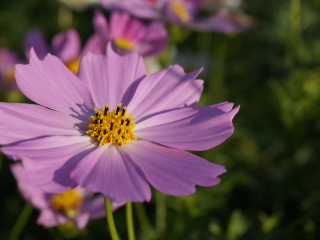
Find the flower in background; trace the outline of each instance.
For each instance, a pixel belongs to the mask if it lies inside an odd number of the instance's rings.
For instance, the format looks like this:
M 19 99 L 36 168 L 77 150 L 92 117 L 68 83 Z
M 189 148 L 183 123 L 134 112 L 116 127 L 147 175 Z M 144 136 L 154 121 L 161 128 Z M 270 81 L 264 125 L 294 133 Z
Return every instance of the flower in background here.
M 24 199 L 30 203 L 41 212 L 37 220 L 37 223 L 46 227 L 53 227 L 70 221 L 74 222 L 79 229 L 81 229 L 85 227 L 90 219 L 96 219 L 105 216 L 104 198 L 100 194 L 99 196 L 93 195 L 93 193 L 86 189 L 78 187 L 55 195 L 46 193 L 39 188 L 28 183 L 27 174 L 21 163 L 12 164 L 10 168 L 16 180 L 20 192 Z M 112 210 L 114 211 L 124 204 L 117 204 L 119 203 L 112 202 Z
M 133 51 L 144 57 L 155 55 L 164 50 L 167 44 L 168 40 L 167 32 L 162 22 L 154 21 L 148 23 L 144 21 L 131 17 L 126 13 L 112 12 L 110 19 L 110 24 L 108 24 L 107 20 L 101 11 L 96 10 L 94 15 L 93 22 L 95 29 L 95 33 L 88 41 L 84 48 L 84 52 L 88 52 L 88 51 L 100 54 L 105 53 L 105 47 L 108 41 L 112 41 L 112 47 L 118 54 L 123 55 Z
M 133 52 L 120 57 L 108 43 L 106 55 L 86 54 L 81 60 L 78 76 L 69 71 L 58 58 L 49 54 L 41 62 L 32 49 L 30 55 L 30 63 L 26 65 L 17 65 L 15 73 L 18 86 L 26 96 L 40 105 L 28 104 L 0 103 L 0 142 L 3 152 L 12 159 L 22 159 L 30 183 L 50 193 L 58 193 L 72 189 L 78 186 L 84 187 L 94 192 L 99 192 L 111 200 L 119 203 L 128 200 L 142 202 L 151 198 L 151 192 L 148 182 L 156 189 L 164 193 L 179 196 L 196 192 L 195 185 L 214 186 L 221 181 L 216 177 L 226 171 L 224 166 L 212 163 L 185 150 L 203 151 L 219 145 L 233 133 L 232 119 L 239 110 L 239 106 L 233 109 L 233 103 L 226 102 L 202 107 L 195 107 L 203 91 L 203 81 L 195 79 L 202 69 L 186 74 L 179 65 L 170 66 L 153 74 L 147 75 L 142 57 Z
M 17 88 L 14 75 L 15 65 L 22 62 L 17 55 L 13 52 L 9 50 L 4 48 L 0 48 L 0 88 L 8 89 L 9 88 Z
M 230 20 L 238 24 L 247 28 L 251 27 L 253 24 L 253 19 L 242 11 L 241 8 L 242 4 L 242 0 L 203 0 L 203 8 L 207 10 L 205 11 L 212 12 L 219 12 L 227 15 Z
M 81 42 L 80 37 L 78 33 L 75 29 L 70 29 L 64 32 L 59 33 L 52 39 L 51 48 L 49 48 L 43 36 L 39 30 L 34 29 L 27 32 L 24 43 L 24 48 L 27 58 L 29 58 L 30 49 L 33 48 L 40 59 L 43 59 L 49 52 L 56 56 L 60 58 L 64 63 L 72 72 L 77 73 L 78 71 L 81 54 Z
M 139 18 L 160 20 L 173 23 L 176 23 L 191 27 L 200 31 L 214 31 L 226 33 L 235 32 L 245 31 L 248 27 L 240 22 L 234 21 L 234 20 L 226 9 L 217 12 L 216 14 L 209 17 L 197 17 L 198 13 L 203 9 L 206 10 L 203 6 L 203 1 L 199 0 L 101 0 L 101 5 L 110 10 L 125 11 Z

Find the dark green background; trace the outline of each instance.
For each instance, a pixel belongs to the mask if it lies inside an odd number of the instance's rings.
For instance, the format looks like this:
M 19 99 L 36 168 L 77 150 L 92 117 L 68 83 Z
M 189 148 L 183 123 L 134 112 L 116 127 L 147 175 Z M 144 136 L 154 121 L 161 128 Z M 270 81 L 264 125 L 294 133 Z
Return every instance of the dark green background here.
M 320 137 L 320 0 L 303 0 L 299 8 L 299 0 L 273 0 L 267 1 L 245 0 L 242 9 L 256 20 L 253 28 L 242 34 L 225 35 L 216 33 L 190 33 L 183 42 L 177 43 L 177 55 L 171 62 L 180 62 L 187 71 L 195 70 L 199 65 L 205 65 L 205 70 L 200 76 L 205 82 L 205 89 L 199 105 L 206 105 L 228 100 L 242 107 L 234 120 L 235 132 L 227 141 L 215 148 L 198 154 L 210 161 L 225 165 L 228 171 L 222 175 L 220 184 L 210 188 L 197 187 L 197 192 L 190 196 L 180 197 L 166 196 L 154 193 L 151 202 L 144 204 L 152 225 L 158 227 L 157 238 L 153 237 L 152 231 L 142 229 L 137 218 L 135 224 L 138 239 L 217 240 L 297 239 L 320 239 L 318 227 L 320 223 Z M 58 13 L 62 7 L 56 0 L 0 0 L 0 46 L 7 47 L 17 52 L 23 57 L 22 44 L 25 32 L 30 28 L 37 27 L 42 31 L 48 41 L 57 33 L 62 30 L 57 20 Z M 6 239 L 25 203 L 21 198 L 16 188 L 16 184 L 9 170 L 9 160 L 0 154 L 0 239 Z M 35 209 L 20 237 L 21 240 L 46 239 L 64 239 L 63 232 L 56 229 L 46 229 L 35 224 L 38 213 Z M 72 25 L 80 32 L 83 43 L 93 31 L 91 20 L 93 9 L 82 12 L 74 12 Z M 89 222 L 86 233 L 77 239 L 110 239 L 104 219 Z M 127 239 L 124 207 L 115 213 L 116 223 L 121 239 Z M 161 60 L 165 64 L 166 54 L 161 54 Z M 8 93 L 1 91 L 3 102 Z M 166 225 L 162 222 L 161 217 L 166 217 Z

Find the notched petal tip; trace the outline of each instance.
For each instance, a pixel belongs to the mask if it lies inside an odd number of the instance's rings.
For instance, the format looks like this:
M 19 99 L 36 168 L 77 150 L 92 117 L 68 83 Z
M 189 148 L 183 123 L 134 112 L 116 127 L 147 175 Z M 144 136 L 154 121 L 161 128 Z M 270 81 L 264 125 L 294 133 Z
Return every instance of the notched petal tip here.
M 33 61 L 39 61 L 39 59 L 34 49 L 34 47 L 31 47 L 30 52 L 29 59 L 29 63 L 31 63 Z
M 239 111 L 240 107 L 240 105 L 238 105 L 238 106 L 229 111 L 227 114 L 230 120 L 231 121 Z
M 169 70 L 172 68 L 176 68 L 177 70 L 182 72 L 183 74 L 191 76 L 194 75 L 195 80 L 199 80 L 197 79 L 196 79 L 199 74 L 203 71 L 204 67 L 202 67 L 192 72 L 188 73 L 186 73 L 183 67 L 178 64 L 173 64 L 175 65 L 170 65 L 166 68 Z
M 53 54 L 47 53 L 43 59 L 43 60 L 40 59 L 37 54 L 34 48 L 32 47 L 30 50 L 29 64 L 25 64 L 27 65 L 31 64 L 32 66 L 32 64 L 40 62 L 40 61 L 43 62 L 47 59 L 52 57 L 58 59 L 60 61 L 61 61 L 58 57 L 51 55 Z

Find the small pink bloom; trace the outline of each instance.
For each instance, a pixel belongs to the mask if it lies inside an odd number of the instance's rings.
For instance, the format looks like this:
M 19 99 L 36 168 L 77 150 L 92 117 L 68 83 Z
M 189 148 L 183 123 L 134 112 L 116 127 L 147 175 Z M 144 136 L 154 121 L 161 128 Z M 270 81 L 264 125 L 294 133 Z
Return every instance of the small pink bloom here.
M 199 17 L 197 16 L 204 4 L 203 0 L 100 0 L 101 3 L 106 9 L 127 12 L 132 15 L 140 18 L 157 20 L 184 25 L 200 31 L 211 31 L 227 33 L 244 31 L 249 27 L 234 19 L 227 9 L 223 9 L 218 11 L 216 14 L 209 17 Z
M 103 196 L 93 196 L 93 193 L 83 188 L 78 187 L 74 189 L 69 190 L 66 192 L 54 195 L 43 192 L 40 188 L 29 184 L 26 172 L 21 163 L 17 163 L 10 166 L 11 170 L 16 180 L 20 192 L 24 199 L 27 201 L 40 211 L 40 214 L 37 220 L 37 223 L 46 227 L 53 227 L 67 222 L 68 221 L 73 221 L 77 226 L 80 229 L 84 228 L 90 219 L 102 218 L 105 214 L 104 200 Z M 123 205 L 118 203 L 112 202 L 112 210 L 114 211 Z
M 108 44 L 106 55 L 86 54 L 81 60 L 78 75 L 72 74 L 58 58 L 48 54 L 42 62 L 31 49 L 30 63 L 26 65 L 17 65 L 15 74 L 19 88 L 26 96 L 40 105 L 28 104 L 0 103 L 0 143 L 5 154 L 14 159 L 21 159 L 27 172 L 29 182 L 48 192 L 59 193 L 80 186 L 99 193 L 116 202 L 123 202 L 128 200 L 142 202 L 151 198 L 151 192 L 148 182 L 159 191 L 178 196 L 195 193 L 195 185 L 214 186 L 221 181 L 216 177 L 225 172 L 224 166 L 209 162 L 184 150 L 202 151 L 215 147 L 227 139 L 233 132 L 232 120 L 238 111 L 240 106 L 232 109 L 233 103 L 226 102 L 202 107 L 195 107 L 199 100 L 203 89 L 203 80 L 195 80 L 202 69 L 186 74 L 180 66 L 174 65 L 147 76 L 142 57 L 133 52 L 120 57 Z
M 25 38 L 24 45 L 25 55 L 29 58 L 30 49 L 33 48 L 40 59 L 43 59 L 49 52 L 56 56 L 60 58 L 70 70 L 77 74 L 78 71 L 79 64 L 81 53 L 81 42 L 80 37 L 78 33 L 75 29 L 70 29 L 66 31 L 62 32 L 58 34 L 52 39 L 52 43 L 50 49 L 48 46 L 43 36 L 40 31 L 36 29 L 31 29 L 33 30 L 28 31 Z
M 168 40 L 167 32 L 162 22 L 154 21 L 148 23 L 144 21 L 131 17 L 126 13 L 112 12 L 109 25 L 102 11 L 96 10 L 94 15 L 93 22 L 95 29 L 95 33 L 88 41 L 84 48 L 84 53 L 88 52 L 88 51 L 100 54 L 104 53 L 106 44 L 108 41 L 112 41 L 112 47 L 118 54 L 123 55 L 133 51 L 144 57 L 155 55 L 164 50 L 167 44 Z

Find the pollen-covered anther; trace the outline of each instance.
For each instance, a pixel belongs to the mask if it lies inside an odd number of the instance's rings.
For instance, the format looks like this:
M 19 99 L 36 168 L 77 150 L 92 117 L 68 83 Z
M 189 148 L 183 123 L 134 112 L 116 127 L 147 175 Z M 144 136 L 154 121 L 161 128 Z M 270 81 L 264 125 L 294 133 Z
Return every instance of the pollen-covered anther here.
M 96 116 L 90 116 L 88 124 L 89 129 L 86 133 L 90 136 L 96 138 L 100 142 L 100 146 L 109 143 L 116 143 L 122 146 L 126 143 L 128 144 L 130 140 L 135 140 L 137 139 L 133 131 L 135 124 L 133 120 L 133 116 L 127 113 L 126 107 L 121 108 L 121 103 L 118 104 L 116 110 L 109 111 L 109 104 L 107 103 L 104 109 L 98 110 L 100 109 L 95 109 Z
M 73 189 L 66 191 L 59 194 L 54 195 L 50 197 L 49 202 L 49 206 L 53 209 L 57 211 L 61 212 L 69 216 L 70 217 L 74 217 L 75 213 L 76 215 L 77 210 L 82 202 L 82 197 L 78 192 L 77 190 Z

